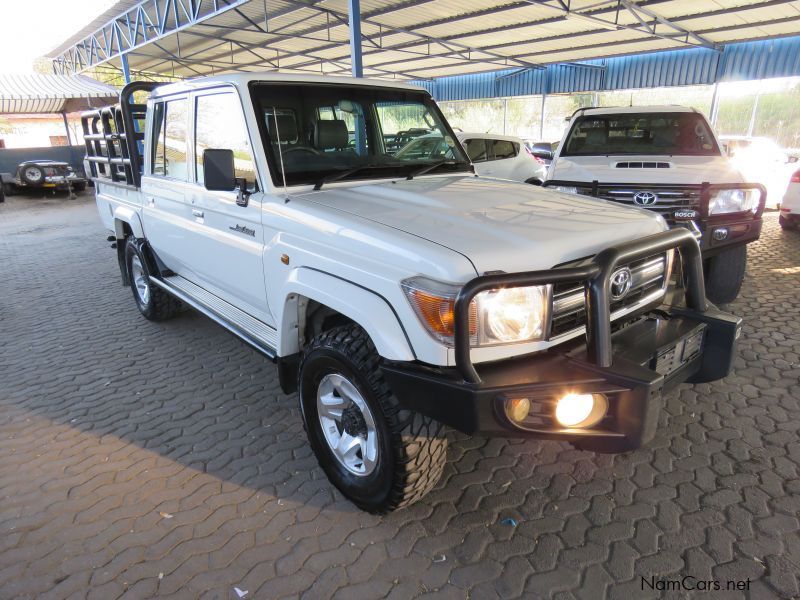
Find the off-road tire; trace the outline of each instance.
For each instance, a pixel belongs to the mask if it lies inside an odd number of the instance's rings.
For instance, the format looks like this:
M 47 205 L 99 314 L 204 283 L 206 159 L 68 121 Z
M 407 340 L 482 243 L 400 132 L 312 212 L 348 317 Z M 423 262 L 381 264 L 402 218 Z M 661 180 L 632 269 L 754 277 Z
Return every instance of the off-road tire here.
M 782 230 L 793 230 L 797 229 L 797 224 L 787 219 L 783 215 L 779 215 L 779 224 Z
M 151 282 L 149 286 L 149 298 L 146 303 L 141 300 L 132 277 L 132 263 L 134 256 L 138 258 L 145 274 L 148 278 L 152 273 L 151 262 L 148 257 L 145 241 L 129 236 L 125 241 L 125 263 L 130 279 L 130 285 L 136 305 L 143 316 L 149 320 L 158 321 L 169 319 L 179 313 L 183 308 L 181 302 L 162 289 Z
M 447 444 L 444 425 L 433 419 L 403 408 L 386 383 L 380 369 L 380 358 L 370 338 L 359 325 L 349 324 L 331 329 L 316 336 L 303 351 L 298 372 L 298 388 L 304 425 L 311 445 L 320 465 L 332 483 L 355 505 L 368 512 L 382 514 L 410 505 L 427 494 L 439 480 L 445 464 Z M 343 375 L 357 388 L 373 414 L 378 435 L 378 457 L 374 470 L 368 475 L 358 476 L 348 472 L 334 455 L 323 435 L 317 408 L 317 391 L 321 378 L 332 373 Z
M 72 184 L 72 188 L 76 193 L 80 193 L 86 190 L 87 185 L 86 182 L 79 182 Z
M 730 249 L 724 250 L 706 261 L 705 270 L 706 294 L 709 300 L 716 304 L 726 304 L 735 300 L 740 291 L 746 271 L 747 255 L 747 249 L 744 244 Z

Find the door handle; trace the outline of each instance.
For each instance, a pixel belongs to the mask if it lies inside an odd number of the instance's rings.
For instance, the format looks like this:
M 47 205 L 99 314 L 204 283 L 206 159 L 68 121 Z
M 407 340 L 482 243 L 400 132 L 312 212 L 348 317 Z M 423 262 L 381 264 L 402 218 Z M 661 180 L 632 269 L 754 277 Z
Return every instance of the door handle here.
M 204 211 L 196 209 L 193 209 L 192 211 L 192 215 L 197 218 L 203 218 L 204 216 Z
M 152 207 L 155 205 L 155 198 L 153 197 L 149 197 L 147 198 L 148 204 L 151 208 Z

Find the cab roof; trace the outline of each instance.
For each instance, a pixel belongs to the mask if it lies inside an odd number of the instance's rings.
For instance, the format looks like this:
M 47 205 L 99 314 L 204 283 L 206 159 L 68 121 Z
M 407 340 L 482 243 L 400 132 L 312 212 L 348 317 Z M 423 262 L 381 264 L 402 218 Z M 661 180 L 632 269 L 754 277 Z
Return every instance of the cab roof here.
M 670 113 L 683 112 L 690 113 L 697 112 L 695 108 L 677 105 L 660 105 L 656 106 L 644 106 L 612 107 L 582 108 L 576 111 L 574 116 L 619 114 L 640 113 Z
M 151 97 L 167 96 L 178 93 L 214 87 L 227 84 L 245 90 L 251 82 L 275 83 L 320 84 L 335 84 L 351 86 L 378 87 L 420 92 L 426 90 L 421 87 L 404 83 L 383 80 L 325 75 L 305 75 L 265 72 L 239 73 L 197 78 L 159 86 L 153 90 Z

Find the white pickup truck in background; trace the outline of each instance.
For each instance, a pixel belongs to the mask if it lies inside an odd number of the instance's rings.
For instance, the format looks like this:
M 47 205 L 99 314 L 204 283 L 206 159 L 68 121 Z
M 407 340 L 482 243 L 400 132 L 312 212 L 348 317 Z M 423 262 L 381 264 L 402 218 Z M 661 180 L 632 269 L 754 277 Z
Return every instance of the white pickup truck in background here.
M 766 192 L 761 184 L 749 183 L 721 150 L 720 144 L 705 117 L 694 109 L 677 106 L 650 106 L 646 107 L 580 108 L 573 116 L 548 170 L 545 186 L 564 192 L 585 195 L 656 211 L 672 226 L 688 228 L 698 237 L 703 253 L 707 295 L 713 302 L 728 303 L 737 297 L 745 275 L 747 251 L 746 245 L 760 237 Z
M 276 363 L 284 392 L 297 392 L 308 439 L 325 473 L 342 493 L 365 511 L 384 512 L 415 502 L 435 485 L 445 464 L 445 425 L 466 433 L 561 440 L 596 451 L 622 451 L 646 444 L 656 433 L 663 394 L 681 382 L 707 382 L 726 376 L 731 366 L 741 320 L 706 303 L 700 250 L 694 236 L 684 229 L 669 231 L 663 219 L 651 213 L 566 195 L 529 185 L 478 177 L 447 122 L 425 89 L 395 83 L 344 78 L 243 73 L 172 84 L 132 83 L 123 90 L 120 104 L 83 114 L 82 124 L 98 210 L 117 254 L 123 284 L 131 287 L 138 310 L 148 319 L 163 320 L 188 306 L 200 311 Z M 447 158 L 405 157 L 386 141 L 402 139 L 401 131 L 435 130 L 448 146 Z M 672 271 L 681 268 L 686 288 L 673 290 Z

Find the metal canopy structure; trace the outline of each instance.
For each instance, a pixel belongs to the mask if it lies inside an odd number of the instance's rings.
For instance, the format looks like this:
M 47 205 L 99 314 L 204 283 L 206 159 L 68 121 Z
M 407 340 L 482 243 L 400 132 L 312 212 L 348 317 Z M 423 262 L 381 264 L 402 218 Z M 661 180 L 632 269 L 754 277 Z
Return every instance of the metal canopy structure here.
M 438 77 L 510 68 L 536 70 L 550 64 L 683 48 L 705 48 L 717 52 L 727 43 L 795 35 L 800 29 L 800 0 L 296 0 L 122 0 L 51 52 L 55 73 L 78 73 L 102 65 L 133 72 L 184 77 L 230 72 L 267 71 L 325 74 L 357 73 L 360 60 L 364 76 L 423 80 Z
M 76 75 L 59 75 L 21 74 L 19 75 L 0 75 L 0 114 L 69 113 L 105 105 L 118 99 L 119 92 L 115 88 L 84 76 Z

